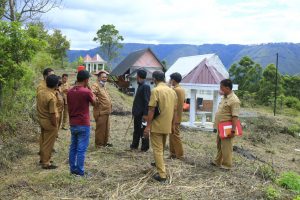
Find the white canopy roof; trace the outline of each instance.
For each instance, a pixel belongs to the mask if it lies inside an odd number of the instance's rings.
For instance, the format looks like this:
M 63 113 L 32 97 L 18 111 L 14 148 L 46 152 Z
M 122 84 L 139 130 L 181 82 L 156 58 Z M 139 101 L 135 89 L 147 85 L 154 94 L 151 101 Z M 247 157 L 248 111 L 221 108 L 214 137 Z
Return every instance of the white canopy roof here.
M 173 73 L 177 72 L 181 74 L 183 78 L 187 75 L 195 68 L 205 59 L 207 60 L 206 63 L 207 66 L 212 66 L 226 78 L 229 78 L 229 74 L 220 59 L 216 54 L 205 54 L 203 55 L 198 55 L 194 56 L 182 57 L 178 58 L 176 62 L 170 67 L 166 73 L 166 78 L 169 79 L 170 75 Z

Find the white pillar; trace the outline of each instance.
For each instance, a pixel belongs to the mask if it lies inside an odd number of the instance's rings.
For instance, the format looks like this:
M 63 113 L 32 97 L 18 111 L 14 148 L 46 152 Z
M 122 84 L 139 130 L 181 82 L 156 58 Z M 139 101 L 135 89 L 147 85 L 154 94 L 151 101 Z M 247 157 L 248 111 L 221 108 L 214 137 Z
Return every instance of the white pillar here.
M 191 95 L 190 100 L 190 126 L 194 126 L 194 124 L 196 120 L 196 95 L 197 91 L 193 89 L 192 88 L 190 95 Z
M 219 91 L 213 91 L 213 103 L 212 118 L 213 123 L 215 120 L 215 115 L 217 111 L 218 107 L 219 104 L 221 100 L 221 95 L 220 97 Z
M 97 64 L 97 67 L 96 71 L 99 71 L 99 64 Z

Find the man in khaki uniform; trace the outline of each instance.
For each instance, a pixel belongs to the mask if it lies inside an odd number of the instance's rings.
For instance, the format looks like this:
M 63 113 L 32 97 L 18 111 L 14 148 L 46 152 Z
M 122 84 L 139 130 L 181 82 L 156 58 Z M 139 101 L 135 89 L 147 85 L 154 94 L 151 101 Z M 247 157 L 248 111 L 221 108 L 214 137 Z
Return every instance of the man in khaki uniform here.
M 173 87 L 175 92 L 176 92 L 177 98 L 177 119 L 175 124 L 175 128 L 170 135 L 169 139 L 170 153 L 170 158 L 184 159 L 183 158 L 183 148 L 181 139 L 180 134 L 180 124 L 182 120 L 183 104 L 184 106 L 185 97 L 185 93 L 184 89 L 178 84 L 181 82 L 182 78 L 181 74 L 177 73 L 174 73 L 170 75 L 170 82 Z
M 64 100 L 62 91 L 61 86 L 61 77 L 59 77 L 59 81 L 58 88 L 55 89 L 55 93 L 57 98 L 57 102 L 58 118 L 58 129 L 59 131 L 62 122 L 62 118 L 64 106 Z
M 144 137 L 147 138 L 150 136 L 151 145 L 154 153 L 155 165 L 159 173 L 153 176 L 154 179 L 160 182 L 165 182 L 167 176 L 164 161 L 164 149 L 167 137 L 172 131 L 175 126 L 177 103 L 177 98 L 176 94 L 173 89 L 167 86 L 165 82 L 165 76 L 163 72 L 159 71 L 155 71 L 152 76 L 156 86 L 151 92 L 150 100 L 149 105 L 148 117 L 147 126 L 144 131 Z M 155 116 L 155 110 L 159 110 L 159 115 Z
M 62 124 L 62 129 L 67 130 L 68 130 L 68 110 L 67 97 L 67 93 L 70 88 L 70 85 L 68 81 L 68 74 L 63 74 L 62 76 L 62 80 L 61 91 L 63 95 L 64 103 L 63 113 Z
M 38 92 L 37 99 L 37 108 L 39 121 L 41 128 L 41 138 L 40 161 L 43 169 L 54 169 L 58 167 L 51 164 L 51 155 L 57 134 L 58 130 L 57 107 L 57 99 L 55 95 L 55 90 L 58 86 L 58 77 L 54 74 L 46 77 L 46 82 L 47 88 L 43 89 Z
M 93 109 L 93 114 L 96 122 L 95 139 L 95 146 L 98 147 L 110 147 L 113 145 L 109 143 L 108 144 L 110 129 L 110 115 L 112 111 L 112 104 L 110 96 L 105 86 L 105 85 L 107 81 L 107 77 L 108 73 L 105 71 L 100 71 L 94 75 L 98 76 L 98 81 L 92 85 L 91 90 L 92 88 L 92 91 L 96 97 L 96 103 Z
M 231 135 L 230 137 L 225 139 L 221 139 L 218 133 L 217 138 L 217 151 L 218 149 L 217 155 L 215 159 L 212 163 L 214 165 L 220 167 L 224 169 L 231 169 L 232 167 L 232 154 L 233 142 L 233 138 L 235 134 L 236 126 L 237 123 L 240 110 L 240 101 L 239 99 L 232 90 L 233 85 L 231 80 L 227 79 L 224 80 L 220 82 L 220 89 L 224 96 L 221 101 L 219 105 L 217 113 L 216 113 L 214 126 L 215 130 L 218 129 L 218 126 L 220 122 L 232 121 L 232 130 Z
M 37 87 L 37 94 L 40 90 L 45 89 L 47 88 L 46 82 L 46 79 L 49 75 L 54 74 L 54 70 L 50 68 L 46 68 L 45 70 L 44 68 L 43 74 L 43 78 L 45 78 L 41 81 L 40 82 Z

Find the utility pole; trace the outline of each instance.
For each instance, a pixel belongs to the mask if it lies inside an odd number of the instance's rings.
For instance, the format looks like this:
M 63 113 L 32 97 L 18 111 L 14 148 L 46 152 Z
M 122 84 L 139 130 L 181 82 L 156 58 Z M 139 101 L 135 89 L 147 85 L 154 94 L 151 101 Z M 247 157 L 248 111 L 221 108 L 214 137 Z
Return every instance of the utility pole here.
M 276 53 L 276 68 L 275 83 L 275 91 L 274 106 L 274 116 L 276 116 L 276 112 L 277 100 L 277 92 L 278 78 L 278 59 L 279 55 L 280 54 Z

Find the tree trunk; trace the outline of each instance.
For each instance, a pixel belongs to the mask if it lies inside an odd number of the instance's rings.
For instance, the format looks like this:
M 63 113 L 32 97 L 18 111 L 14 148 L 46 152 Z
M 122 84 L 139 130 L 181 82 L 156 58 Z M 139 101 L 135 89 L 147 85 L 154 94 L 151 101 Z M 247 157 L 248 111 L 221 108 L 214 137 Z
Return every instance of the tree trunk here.
M 15 21 L 15 4 L 14 0 L 9 0 L 10 14 L 11 21 Z

